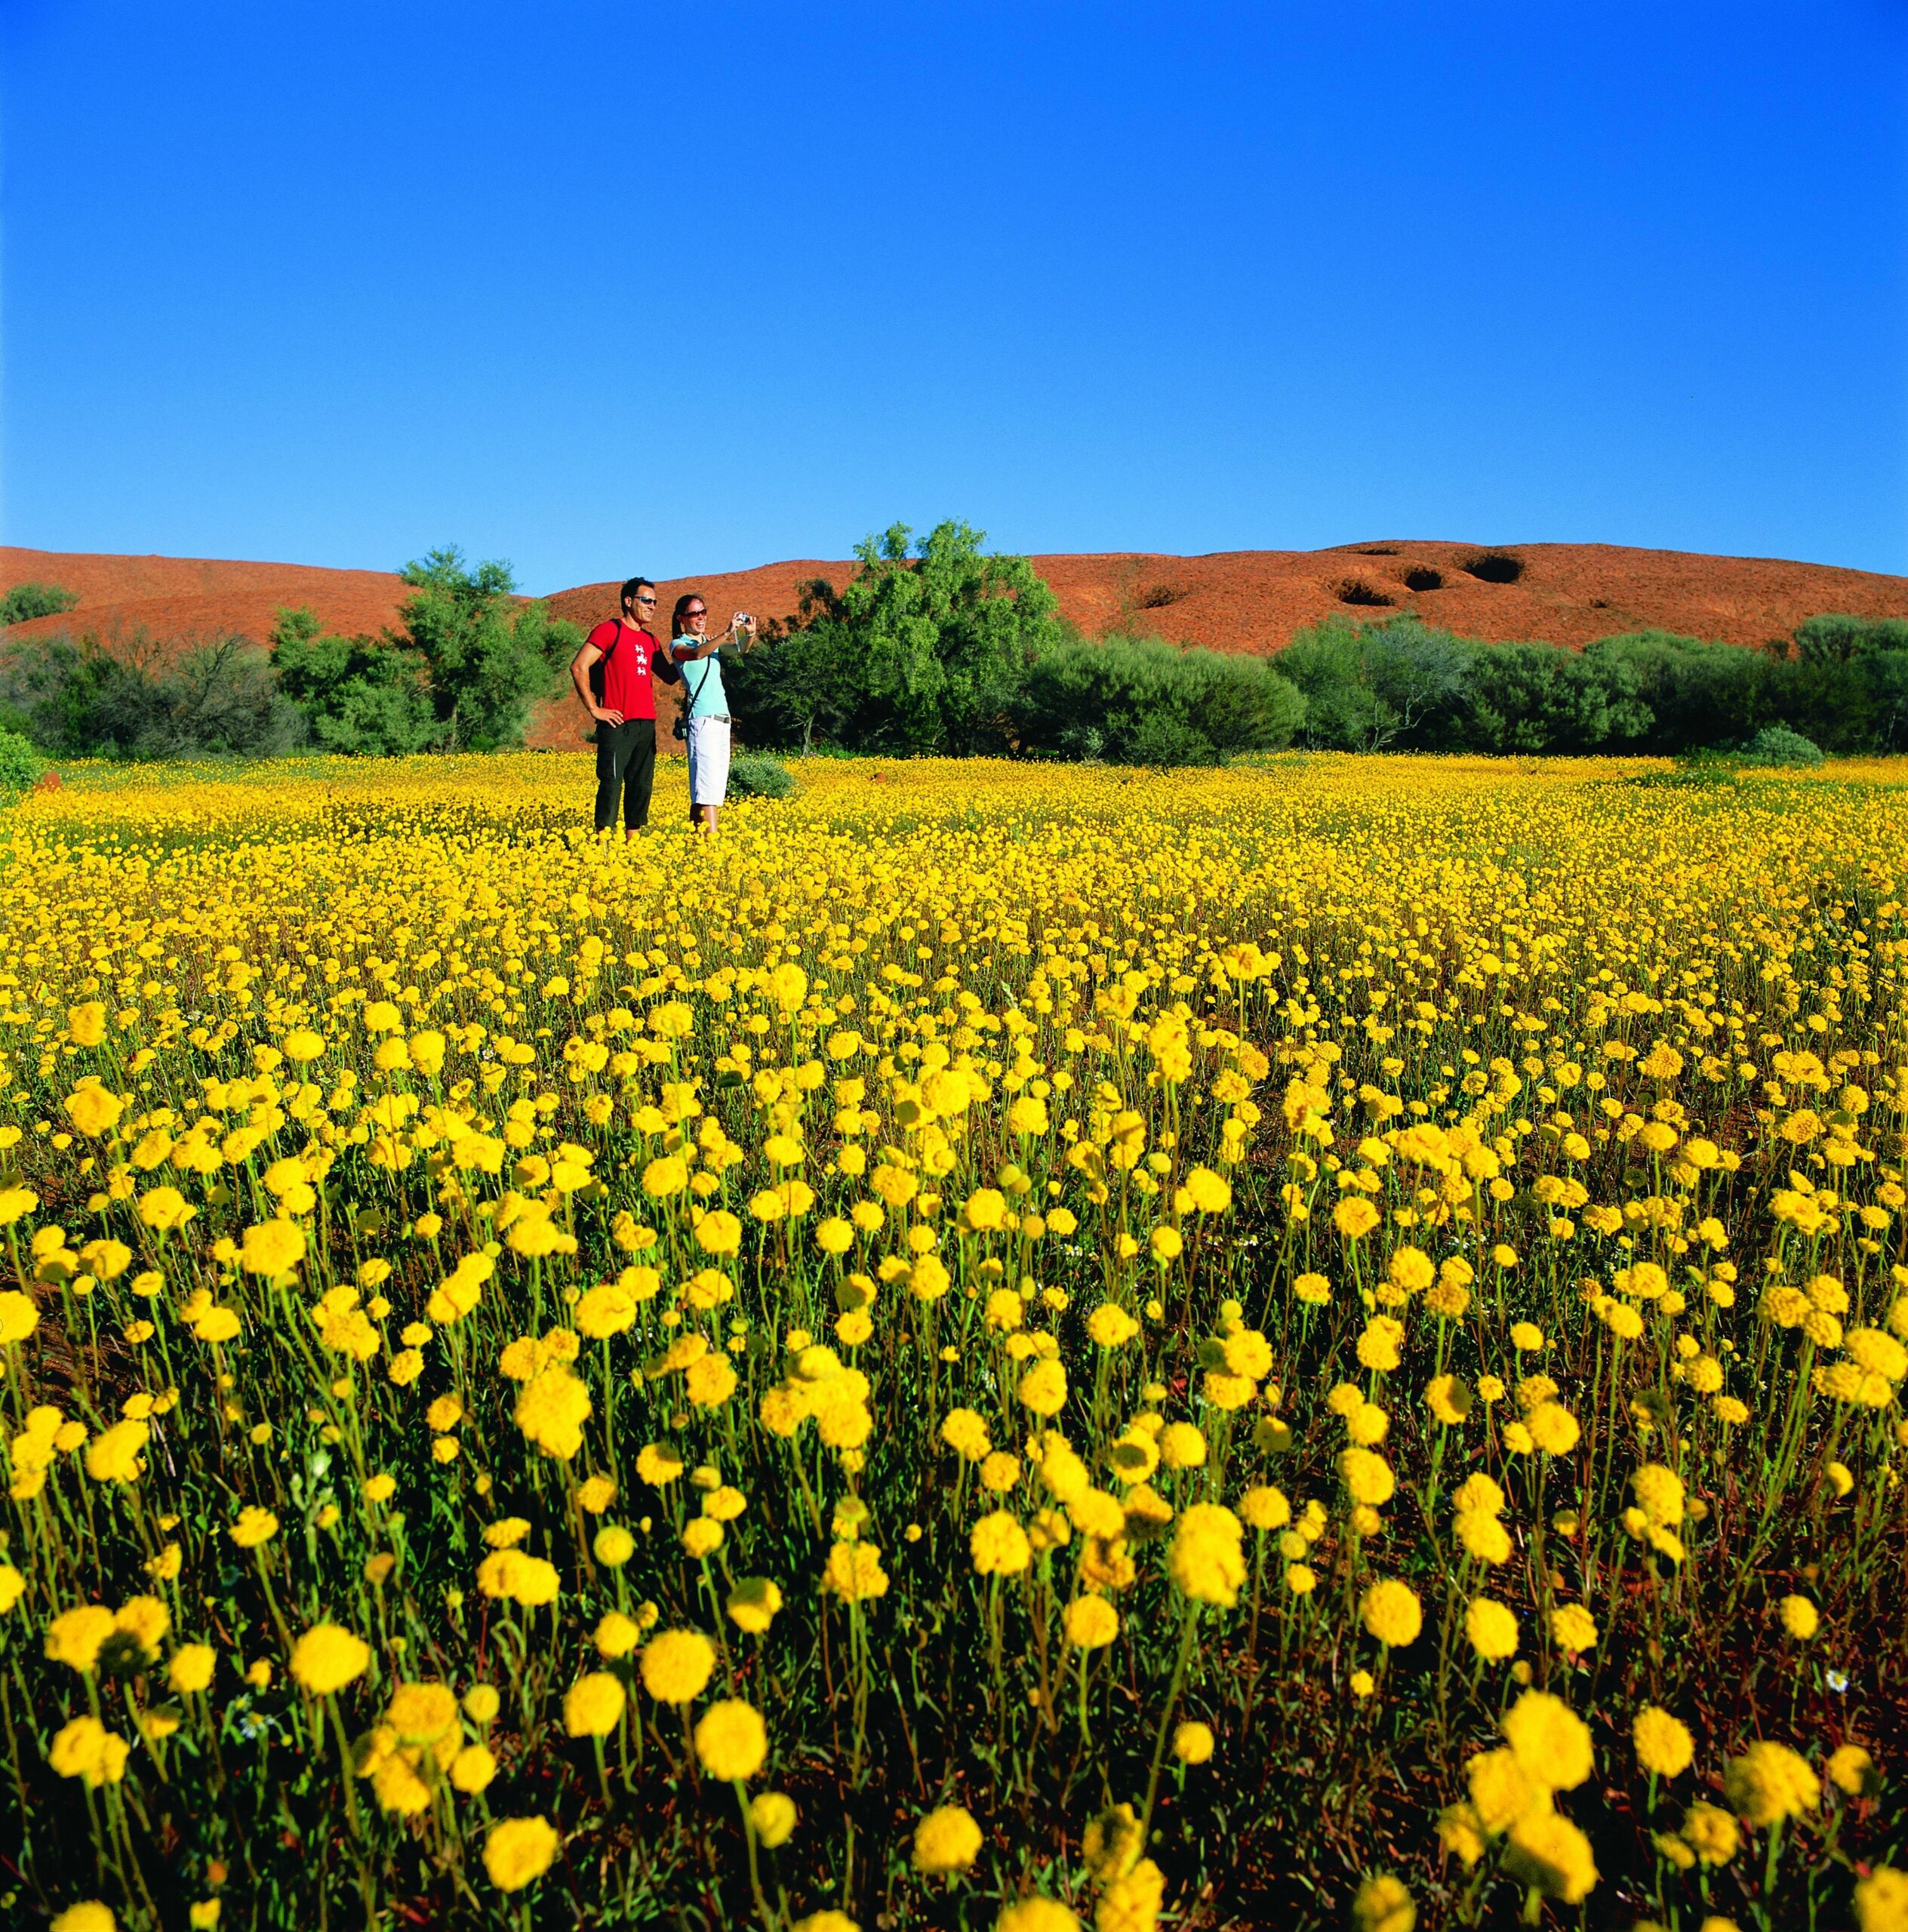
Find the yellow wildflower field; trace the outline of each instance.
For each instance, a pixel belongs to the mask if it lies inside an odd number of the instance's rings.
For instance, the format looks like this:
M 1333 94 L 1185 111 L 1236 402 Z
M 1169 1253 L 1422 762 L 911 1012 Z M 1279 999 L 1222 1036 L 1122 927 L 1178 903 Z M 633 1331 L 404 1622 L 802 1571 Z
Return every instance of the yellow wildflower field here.
M 1908 1367 L 1908 793 L 1886 764 L 1703 780 L 1646 763 L 1289 758 L 1202 774 L 956 762 L 814 761 L 792 801 L 735 807 L 715 842 L 686 835 L 680 774 L 664 778 L 646 837 L 594 839 L 580 756 L 82 771 L 0 830 L 0 1308 L 10 1500 L 0 1518 L 0 1910 L 66 1926 L 750 1924 L 774 1927 L 1322 1925 L 1908 1924 L 1898 1820 L 1908 1715 L 1900 1388 Z

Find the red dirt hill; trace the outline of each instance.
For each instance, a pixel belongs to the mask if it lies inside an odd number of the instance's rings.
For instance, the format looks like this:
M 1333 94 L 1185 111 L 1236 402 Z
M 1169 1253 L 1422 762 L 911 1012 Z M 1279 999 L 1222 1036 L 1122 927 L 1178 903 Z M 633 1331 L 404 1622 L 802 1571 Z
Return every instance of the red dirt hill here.
M 1537 638 L 1577 645 L 1622 630 L 1654 626 L 1750 646 L 1789 634 L 1803 618 L 1827 611 L 1908 618 L 1908 578 L 1785 561 L 1581 544 L 1476 544 L 1399 538 L 1306 552 L 1248 551 L 1188 557 L 1138 553 L 1034 557 L 1067 616 L 1090 635 L 1123 629 L 1257 653 L 1276 651 L 1301 626 L 1336 613 L 1365 620 L 1409 610 L 1453 630 L 1487 639 Z M 61 584 L 81 595 L 75 611 L 17 627 L 16 633 L 146 626 L 156 638 L 232 630 L 263 639 L 279 605 L 309 604 L 329 631 L 374 633 L 395 623 L 405 589 L 395 574 L 248 562 L 83 555 L 0 548 L 0 589 L 28 580 Z M 853 565 L 803 559 L 660 583 L 659 629 L 682 590 L 700 591 L 719 623 L 739 608 L 764 620 L 793 614 L 802 580 L 819 574 L 843 584 Z M 586 626 L 616 612 L 618 579 L 559 592 L 547 599 L 552 613 Z M 574 746 L 583 720 L 568 698 L 539 707 L 531 743 Z
M 406 589 L 395 574 L 257 562 L 54 552 L 0 546 L 0 591 L 26 581 L 57 585 L 77 593 L 81 601 L 73 610 L 14 627 L 10 635 L 92 632 L 107 638 L 143 628 L 158 640 L 236 632 L 261 641 L 269 637 L 278 606 L 310 605 L 328 631 L 342 635 L 374 634 L 395 623 Z
M 1491 546 L 1433 540 L 1386 540 L 1310 552 L 1250 551 L 1185 557 L 1140 553 L 1036 555 L 1032 566 L 1054 589 L 1065 614 L 1091 635 L 1124 629 L 1224 648 L 1275 651 L 1299 628 L 1335 613 L 1367 620 L 1408 610 L 1459 632 L 1495 641 L 1534 638 L 1578 645 L 1617 632 L 1651 626 L 1749 645 L 1789 634 L 1803 618 L 1827 611 L 1908 617 L 1908 578 L 1778 560 L 1730 558 L 1601 545 L 1542 544 Z M 663 585 L 663 613 L 680 589 L 700 589 L 717 614 L 745 608 L 762 618 L 792 612 L 802 579 L 825 575 L 840 587 L 854 566 L 803 561 Z M 607 582 L 558 593 L 549 600 L 552 611 L 586 624 L 615 614 L 617 584 Z

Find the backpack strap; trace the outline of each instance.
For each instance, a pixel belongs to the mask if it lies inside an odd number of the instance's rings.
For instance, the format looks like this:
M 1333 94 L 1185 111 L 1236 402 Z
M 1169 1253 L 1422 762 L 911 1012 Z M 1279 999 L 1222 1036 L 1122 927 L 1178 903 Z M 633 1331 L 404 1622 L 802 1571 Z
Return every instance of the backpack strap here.
M 597 662 L 589 667 L 588 676 L 592 697 L 600 703 L 605 695 L 607 666 L 611 654 L 620 641 L 621 626 L 619 620 L 616 637 L 613 638 L 608 650 L 600 651 Z

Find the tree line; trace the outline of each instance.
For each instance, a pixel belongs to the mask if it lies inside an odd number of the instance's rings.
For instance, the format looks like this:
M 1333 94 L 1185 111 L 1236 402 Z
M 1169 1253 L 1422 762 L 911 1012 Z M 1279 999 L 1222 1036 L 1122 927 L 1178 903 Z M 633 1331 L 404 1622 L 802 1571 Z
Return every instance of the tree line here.
M 808 581 L 792 617 L 765 625 L 762 646 L 731 665 L 725 681 L 740 740 L 761 750 L 1025 756 L 1165 766 L 1204 764 L 1295 745 L 1337 750 L 1552 754 L 1759 752 L 1789 758 L 1908 750 L 1908 622 L 1829 614 L 1809 618 L 1788 638 L 1756 650 L 1654 629 L 1609 636 L 1578 651 L 1539 641 L 1486 643 L 1402 615 L 1367 623 L 1338 617 L 1305 629 L 1271 660 L 1134 636 L 1082 638 L 1025 558 L 986 554 L 980 533 L 950 520 L 919 538 L 903 524 L 863 540 L 848 582 Z M 582 632 L 518 596 L 509 568 L 444 548 L 406 566 L 400 626 L 377 638 L 328 635 L 309 609 L 282 610 L 266 650 L 234 635 L 167 647 L 143 635 L 109 640 L 63 632 L 0 647 L 0 721 L 53 756 L 270 755 L 300 748 L 368 756 L 521 745 L 534 703 L 555 692 Z M 0 607 L 8 621 L 67 607 L 69 594 L 38 585 L 17 586 Z
M 804 586 L 799 611 L 725 678 L 740 734 L 765 749 L 1017 755 L 1163 765 L 1205 763 L 1296 744 L 1322 749 L 1525 754 L 1744 752 L 1792 757 L 1908 751 L 1908 622 L 1830 614 L 1809 618 L 1790 637 L 1756 650 L 1655 629 L 1610 636 L 1580 650 L 1538 641 L 1495 643 L 1466 638 L 1408 614 L 1364 623 L 1339 616 L 1302 629 L 1273 658 L 1174 645 L 1150 636 L 1082 637 L 1060 617 L 1053 593 L 1023 558 L 984 555 L 977 532 L 949 521 L 916 543 L 902 525 L 859 546 L 856 573 L 841 592 L 823 579 Z

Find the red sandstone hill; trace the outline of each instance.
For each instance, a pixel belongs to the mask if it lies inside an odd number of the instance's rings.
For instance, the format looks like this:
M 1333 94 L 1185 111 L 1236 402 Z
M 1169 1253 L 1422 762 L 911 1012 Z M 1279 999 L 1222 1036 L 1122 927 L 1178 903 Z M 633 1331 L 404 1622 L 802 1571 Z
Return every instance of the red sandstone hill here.
M 1248 551 L 1188 557 L 1131 553 L 1036 556 L 1032 562 L 1057 592 L 1063 613 L 1090 635 L 1123 629 L 1257 653 L 1277 651 L 1300 627 L 1335 613 L 1364 620 L 1408 611 L 1457 632 L 1494 641 L 1529 638 L 1578 645 L 1612 632 L 1653 626 L 1750 646 L 1789 634 L 1803 618 L 1827 611 L 1908 618 L 1908 578 L 1774 559 L 1734 558 L 1592 544 L 1482 544 L 1386 539 L 1310 552 Z M 80 594 L 75 610 L 15 628 L 14 636 L 64 629 L 111 634 L 142 625 L 158 638 L 234 630 L 263 639 L 279 605 L 309 604 L 329 631 L 374 633 L 395 622 L 405 588 L 394 574 L 256 563 L 85 555 L 0 548 L 0 589 L 28 580 L 61 584 Z M 794 561 L 660 583 L 659 620 L 683 589 L 700 591 L 719 623 L 739 608 L 764 620 L 793 614 L 802 580 L 820 574 L 841 586 L 854 567 L 844 561 Z M 616 612 L 618 578 L 557 592 L 546 599 L 553 614 L 586 626 Z M 540 706 L 531 743 L 574 745 L 582 719 L 571 700 Z

